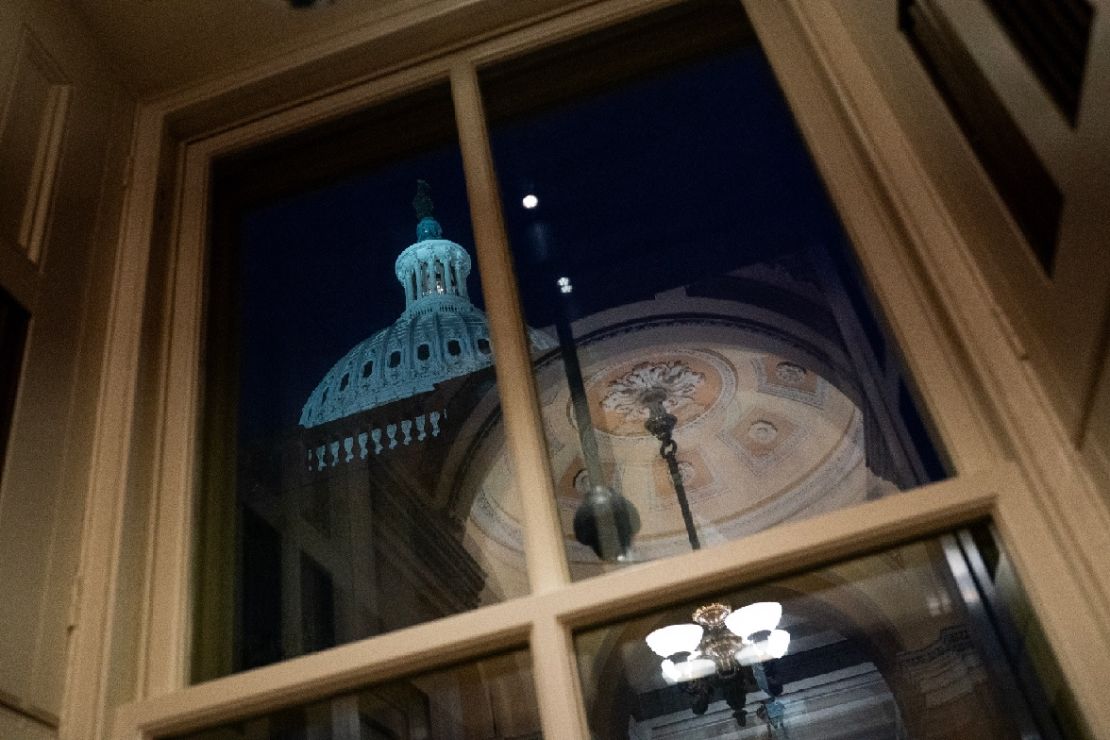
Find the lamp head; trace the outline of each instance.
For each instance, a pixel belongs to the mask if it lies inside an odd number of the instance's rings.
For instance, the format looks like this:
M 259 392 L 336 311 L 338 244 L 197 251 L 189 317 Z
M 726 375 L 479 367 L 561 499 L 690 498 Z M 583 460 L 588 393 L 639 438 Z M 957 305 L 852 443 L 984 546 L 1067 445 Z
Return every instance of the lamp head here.
M 640 528 L 640 517 L 635 507 L 624 497 L 607 487 L 594 485 L 576 511 L 573 524 L 576 541 L 590 547 L 602 560 L 614 561 L 627 554 L 633 538 Z

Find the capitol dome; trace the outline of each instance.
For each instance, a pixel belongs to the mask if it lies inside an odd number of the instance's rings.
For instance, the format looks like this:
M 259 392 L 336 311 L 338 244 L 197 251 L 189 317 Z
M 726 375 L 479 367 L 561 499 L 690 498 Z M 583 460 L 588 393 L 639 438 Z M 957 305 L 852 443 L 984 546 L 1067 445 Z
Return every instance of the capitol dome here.
M 407 307 L 393 323 L 355 346 L 329 370 L 306 401 L 298 424 L 308 429 L 433 389 L 436 383 L 487 368 L 493 363 L 487 318 L 469 299 L 466 282 L 471 269 L 471 258 L 461 245 L 443 238 L 440 224 L 434 219 L 427 184 L 420 180 L 414 204 L 418 217 L 417 240 L 398 256 L 394 273 L 404 288 Z M 544 351 L 557 346 L 553 339 L 539 331 L 528 329 L 532 351 Z

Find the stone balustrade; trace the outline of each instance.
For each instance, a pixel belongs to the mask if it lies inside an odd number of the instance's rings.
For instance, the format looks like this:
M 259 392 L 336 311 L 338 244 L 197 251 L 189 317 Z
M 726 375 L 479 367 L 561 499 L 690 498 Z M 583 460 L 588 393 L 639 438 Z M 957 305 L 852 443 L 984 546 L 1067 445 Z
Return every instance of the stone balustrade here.
M 305 461 L 309 473 L 340 465 L 363 461 L 372 455 L 377 456 L 398 448 L 418 444 L 430 438 L 438 438 L 442 431 L 440 424 L 448 418 L 446 408 L 382 425 L 345 431 L 328 429 L 322 439 L 306 440 Z

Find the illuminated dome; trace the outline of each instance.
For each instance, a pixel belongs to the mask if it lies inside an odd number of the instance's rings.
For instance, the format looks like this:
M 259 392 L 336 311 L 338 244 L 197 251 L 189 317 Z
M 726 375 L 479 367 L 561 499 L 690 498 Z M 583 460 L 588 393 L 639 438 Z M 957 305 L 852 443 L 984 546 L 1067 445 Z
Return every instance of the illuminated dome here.
M 299 422 L 302 427 L 310 428 L 433 389 L 435 384 L 491 366 L 492 361 L 487 316 L 469 301 L 466 282 L 471 269 L 471 258 L 459 244 L 443 238 L 441 226 L 433 217 L 427 184 L 420 180 L 414 204 L 418 217 L 417 240 L 397 257 L 395 272 L 405 291 L 406 307 L 396 321 L 355 346 L 327 372 L 305 403 Z M 539 331 L 528 329 L 533 351 L 547 350 L 556 346 L 552 339 Z

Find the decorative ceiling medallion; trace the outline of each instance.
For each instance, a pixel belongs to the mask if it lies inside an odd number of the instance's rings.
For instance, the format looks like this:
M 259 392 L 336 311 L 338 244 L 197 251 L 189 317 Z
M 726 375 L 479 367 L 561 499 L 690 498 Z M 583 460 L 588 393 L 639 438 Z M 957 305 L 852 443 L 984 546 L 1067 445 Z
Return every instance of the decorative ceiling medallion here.
M 775 375 L 781 381 L 790 385 L 799 385 L 803 383 L 807 374 L 806 368 L 791 362 L 784 361 L 778 363 L 775 368 Z
M 757 379 L 757 390 L 764 393 L 790 399 L 819 408 L 823 408 L 828 397 L 828 383 L 815 373 L 796 363 L 771 355 L 762 355 L 752 358 L 752 363 Z
M 795 450 L 809 437 L 809 430 L 785 416 L 766 409 L 754 408 L 732 428 L 731 432 L 724 438 L 737 455 L 754 474 L 763 475 L 780 463 Z
M 731 402 L 736 392 L 736 371 L 726 359 L 715 353 L 699 350 L 673 350 L 668 352 L 639 352 L 601 369 L 586 380 L 587 392 L 595 417 L 595 425 L 601 432 L 620 437 L 639 437 L 650 436 L 644 425 L 649 415 L 648 400 L 653 396 L 663 395 L 663 409 L 676 417 L 678 431 L 696 422 L 712 409 Z
M 778 434 L 778 429 L 772 422 L 761 419 L 752 423 L 748 429 L 748 435 L 751 439 L 760 444 L 768 445 L 774 441 Z
M 649 408 L 645 399 L 652 391 L 664 394 L 663 409 L 671 413 L 693 401 L 695 392 L 705 379 L 704 375 L 691 369 L 686 362 L 677 360 L 656 363 L 645 362 L 635 366 L 631 371 L 608 383 L 608 391 L 602 400 L 602 407 L 608 411 L 614 411 L 622 415 L 626 421 L 645 421 L 649 414 Z

